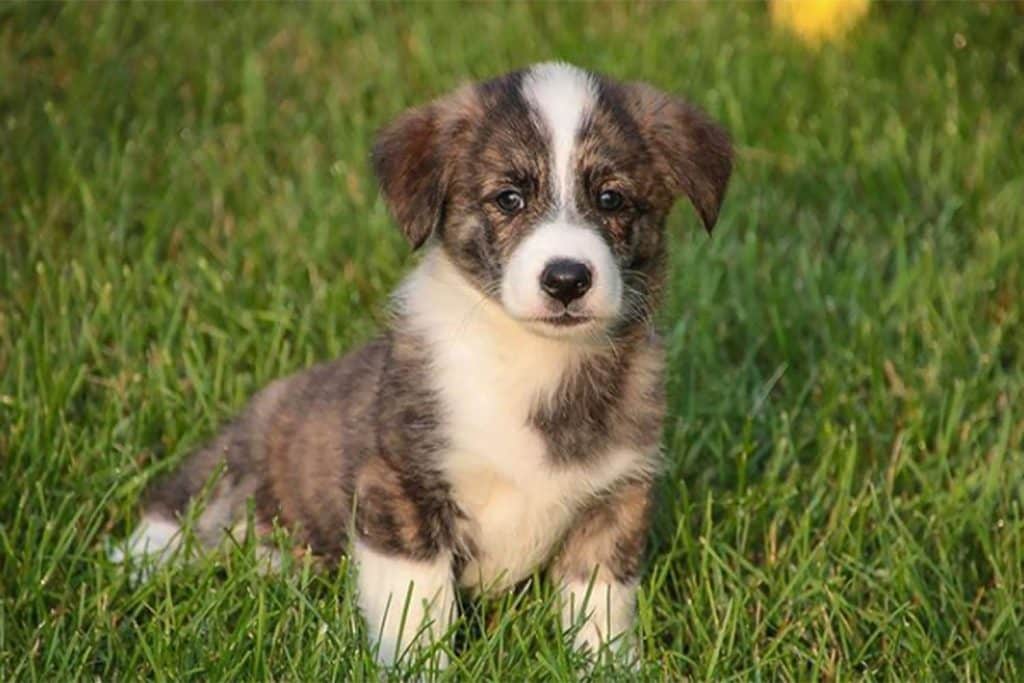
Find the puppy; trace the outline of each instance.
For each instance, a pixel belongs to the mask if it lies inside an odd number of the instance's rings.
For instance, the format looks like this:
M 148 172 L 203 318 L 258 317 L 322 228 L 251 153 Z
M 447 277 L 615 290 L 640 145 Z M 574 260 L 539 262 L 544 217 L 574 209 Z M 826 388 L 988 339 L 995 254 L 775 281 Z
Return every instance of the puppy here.
M 408 648 L 430 645 L 443 637 L 456 613 L 455 590 L 501 591 L 543 566 L 559 588 L 564 627 L 577 626 L 577 646 L 591 650 L 628 643 L 651 508 L 663 415 L 663 351 L 651 324 L 666 278 L 666 216 L 678 197 L 687 196 L 709 232 L 715 223 L 731 171 L 731 148 L 726 134 L 700 111 L 643 83 L 620 83 L 566 64 L 545 63 L 466 88 L 408 112 L 380 132 L 372 156 L 384 199 L 412 247 L 426 249 L 422 259 L 395 291 L 393 322 L 380 337 L 347 356 L 274 382 L 255 396 L 240 417 L 149 492 L 141 525 L 119 554 L 163 558 L 180 542 L 182 520 L 198 496 L 205 500 L 194 519 L 196 536 L 210 547 L 247 518 L 247 501 L 253 500 L 258 533 L 283 524 L 314 554 L 333 560 L 349 552 L 357 570 L 358 599 L 381 663 L 394 664 Z

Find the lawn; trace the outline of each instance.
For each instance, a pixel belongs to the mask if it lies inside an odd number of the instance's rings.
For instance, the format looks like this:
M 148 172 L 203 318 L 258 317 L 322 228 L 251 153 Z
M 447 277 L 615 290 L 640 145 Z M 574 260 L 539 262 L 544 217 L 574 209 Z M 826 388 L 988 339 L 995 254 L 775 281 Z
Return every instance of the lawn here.
M 463 82 L 554 57 L 689 95 L 731 130 L 738 147 L 737 167 L 719 225 L 709 239 L 687 205 L 672 214 L 672 286 L 660 320 L 670 355 L 667 467 L 639 608 L 644 660 L 637 675 L 649 680 L 1024 680 L 1024 19 L 1019 4 L 876 5 L 844 44 L 812 50 L 772 28 L 764 6 L 711 4 L 119 5 L 0 5 L 0 680 L 121 679 L 336 680 L 374 675 L 345 567 L 322 575 L 301 564 L 277 577 L 259 573 L 250 538 L 202 562 L 161 572 L 136 586 L 106 561 L 105 544 L 131 529 L 145 483 L 177 462 L 270 379 L 346 351 L 375 334 L 386 314 L 388 293 L 415 258 L 385 213 L 366 162 L 374 130 L 397 112 Z M 468 605 L 449 676 L 485 680 L 572 679 L 580 662 L 559 636 L 550 586 L 540 577 L 504 599 Z

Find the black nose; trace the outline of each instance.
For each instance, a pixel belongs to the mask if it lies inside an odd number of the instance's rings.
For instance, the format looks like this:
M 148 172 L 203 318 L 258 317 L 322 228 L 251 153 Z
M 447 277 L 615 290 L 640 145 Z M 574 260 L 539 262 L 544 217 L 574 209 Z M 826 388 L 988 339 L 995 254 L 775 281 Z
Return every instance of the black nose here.
M 591 272 L 588 266 L 582 262 L 566 259 L 556 259 L 547 264 L 541 274 L 540 280 L 542 289 L 553 298 L 567 305 L 574 300 L 583 296 L 591 286 Z

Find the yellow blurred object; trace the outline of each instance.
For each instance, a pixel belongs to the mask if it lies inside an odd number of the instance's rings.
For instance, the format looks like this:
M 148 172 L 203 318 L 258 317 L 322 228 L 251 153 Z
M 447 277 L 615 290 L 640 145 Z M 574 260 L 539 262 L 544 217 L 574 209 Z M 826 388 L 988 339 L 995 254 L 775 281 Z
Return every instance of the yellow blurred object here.
M 773 22 L 777 25 L 788 28 L 809 44 L 817 45 L 823 42 L 839 38 L 867 13 L 870 0 L 771 0 L 771 14 Z

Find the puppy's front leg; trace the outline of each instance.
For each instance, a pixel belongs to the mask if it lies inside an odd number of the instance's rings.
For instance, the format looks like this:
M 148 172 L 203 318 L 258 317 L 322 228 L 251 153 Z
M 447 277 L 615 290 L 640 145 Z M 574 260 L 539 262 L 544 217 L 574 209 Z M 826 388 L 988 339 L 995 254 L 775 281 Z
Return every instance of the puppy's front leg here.
M 443 504 L 432 508 L 420 500 L 411 500 L 395 471 L 382 461 L 370 461 L 358 477 L 353 555 L 357 570 L 358 599 L 372 642 L 377 646 L 377 660 L 386 667 L 398 663 L 405 653 L 430 647 L 447 633 L 456 611 L 451 550 L 446 543 L 449 524 Z M 447 663 L 447 656 L 440 651 L 432 661 L 442 669 Z
M 551 570 L 559 585 L 563 626 L 567 629 L 582 623 L 575 639 L 576 646 L 591 651 L 596 657 L 602 647 L 610 644 L 615 652 L 632 655 L 635 649 L 632 643 L 636 593 L 648 528 L 651 503 L 651 481 L 645 479 L 627 482 L 611 492 L 587 511 L 570 531 L 563 547 Z
M 357 541 L 354 553 L 358 574 L 359 604 L 367 624 L 370 637 L 377 646 L 377 660 L 384 665 L 396 664 L 405 652 L 428 647 L 444 635 L 449 628 L 455 608 L 450 559 L 443 555 L 433 560 L 421 561 L 377 551 L 363 541 Z M 444 653 L 439 653 L 436 663 L 441 667 L 447 664 Z

